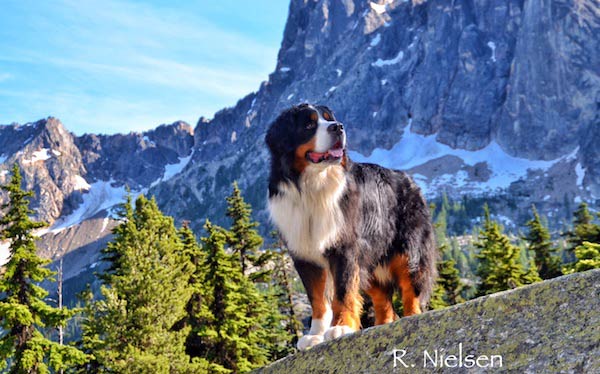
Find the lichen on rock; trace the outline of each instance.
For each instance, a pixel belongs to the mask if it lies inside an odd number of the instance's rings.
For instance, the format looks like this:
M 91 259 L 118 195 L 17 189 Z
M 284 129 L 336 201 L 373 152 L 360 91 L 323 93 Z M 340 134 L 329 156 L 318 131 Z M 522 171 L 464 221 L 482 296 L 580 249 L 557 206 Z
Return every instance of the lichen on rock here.
M 405 318 L 390 324 L 367 329 L 331 342 L 321 344 L 308 351 L 300 352 L 260 369 L 258 373 L 393 373 L 435 372 L 462 373 L 466 372 L 573 373 L 600 373 L 600 270 L 591 270 L 483 297 L 452 307 Z

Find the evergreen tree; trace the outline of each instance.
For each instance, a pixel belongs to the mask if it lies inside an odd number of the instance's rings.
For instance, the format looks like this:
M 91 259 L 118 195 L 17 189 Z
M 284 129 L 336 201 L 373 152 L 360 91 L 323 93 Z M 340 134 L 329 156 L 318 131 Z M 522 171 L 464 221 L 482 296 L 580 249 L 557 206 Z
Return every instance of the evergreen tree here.
M 600 243 L 600 225 L 594 223 L 592 214 L 590 213 L 586 203 L 582 202 L 574 213 L 573 230 L 566 233 L 566 236 L 570 251 L 574 251 L 577 247 L 581 246 L 584 242 L 596 243 Z
M 478 296 L 489 294 L 517 287 L 540 279 L 538 275 L 536 278 L 537 271 L 533 268 L 528 271 L 525 270 L 520 262 L 519 255 L 519 248 L 510 243 L 509 238 L 503 234 L 499 224 L 491 219 L 488 207 L 485 204 L 484 209 L 485 216 L 483 228 L 479 233 L 478 238 L 478 242 L 474 244 L 479 250 L 478 257 L 480 261 L 477 274 L 480 278 L 480 284 L 478 290 Z
M 450 240 L 450 249 L 449 253 L 451 254 L 451 258 L 455 260 L 456 264 L 456 268 L 459 270 L 459 274 L 463 277 L 469 277 L 472 273 L 468 258 L 463 251 L 456 237 L 452 237 Z
M 449 305 L 445 299 L 446 293 L 444 288 L 438 280 L 435 286 L 431 295 L 429 302 L 429 309 L 435 310 L 442 309 L 448 307 Z
M 224 229 L 213 225 L 207 220 L 205 226 L 207 236 L 202 238 L 206 272 L 204 281 L 207 291 L 205 302 L 209 311 L 206 315 L 208 318 L 198 332 L 201 344 L 205 349 L 205 358 L 209 361 L 220 365 L 234 372 L 245 372 L 264 365 L 268 362 L 268 356 L 269 330 L 264 328 L 268 324 L 267 317 L 270 311 L 262 296 L 254 284 L 244 275 L 236 254 L 232 255 L 227 254 L 224 248 L 229 234 Z
M 534 263 L 541 279 L 550 279 L 561 275 L 560 266 L 560 259 L 555 254 L 557 249 L 553 246 L 548 228 L 543 225 L 539 215 L 534 205 L 532 205 L 533 218 L 525 224 L 529 230 L 527 234 L 523 238 L 527 243 L 527 249 L 535 254 Z
M 439 212 L 438 213 L 434 224 L 434 228 L 436 240 L 438 246 L 445 246 L 447 243 L 447 224 L 448 212 L 447 207 L 449 204 L 446 196 L 444 193 L 444 199 Z M 430 207 L 432 211 L 435 211 L 435 205 L 432 204 Z
M 438 276 L 437 283 L 430 301 L 430 305 L 432 309 L 439 309 L 459 303 L 464 302 L 461 293 L 465 287 L 460 278 L 460 273 L 456 267 L 456 263 L 453 258 L 444 259 L 448 251 L 446 246 L 439 247 L 440 254 L 438 262 Z
M 270 250 L 273 254 L 273 260 L 274 264 L 273 273 L 273 277 L 275 294 L 279 310 L 282 316 L 282 321 L 285 329 L 282 333 L 282 340 L 285 344 L 278 345 L 282 348 L 275 354 L 279 357 L 284 357 L 294 352 L 294 348 L 300 336 L 302 335 L 303 325 L 298 319 L 293 306 L 292 294 L 293 294 L 291 277 L 288 270 L 292 267 L 288 254 L 288 250 L 279 237 Z M 278 235 L 274 233 L 271 234 L 275 239 Z
M 185 354 L 185 340 L 189 332 L 189 327 L 174 331 L 173 326 L 185 316 L 185 307 L 192 293 L 189 281 L 192 269 L 191 263 L 185 254 L 182 242 L 171 218 L 163 215 L 154 201 L 141 196 L 135 201 L 135 209 L 131 206 L 129 198 L 120 211 L 121 223 L 113 230 L 114 238 L 103 252 L 110 265 L 109 271 L 102 277 L 104 284 L 101 289 L 102 299 L 90 302 L 86 308 L 86 318 L 83 324 L 83 345 L 95 358 L 84 370 L 89 372 L 188 373 L 207 371 L 205 362 L 190 362 L 189 356 Z
M 33 196 L 33 192 L 21 190 L 22 179 L 19 168 L 15 163 L 12 171 L 12 177 L 8 184 L 0 188 L 8 193 L 8 202 L 0 207 L 7 212 L 0 220 L 0 240 L 7 240 L 10 244 L 10 258 L 0 279 L 0 371 L 11 373 L 48 373 L 50 368 L 56 371 L 62 371 L 84 363 L 87 359 L 86 355 L 74 347 L 59 344 L 45 337 L 43 328 L 50 329 L 65 325 L 67 320 L 76 312 L 65 308 L 60 309 L 52 307 L 44 301 L 48 293 L 36 283 L 51 279 L 54 273 L 47 268 L 49 261 L 41 259 L 36 253 L 34 230 L 45 226 L 44 223 L 34 221 L 28 217 L 34 213 L 29 207 L 29 198 Z
M 188 256 L 193 268 L 189 283 L 192 288 L 192 295 L 186 307 L 186 316 L 181 320 L 176 328 L 178 330 L 189 326 L 189 332 L 185 342 L 186 352 L 195 362 L 202 363 L 210 373 L 225 373 L 230 371 L 220 365 L 208 362 L 204 357 L 207 348 L 203 343 L 200 333 L 209 336 L 216 336 L 218 332 L 208 323 L 215 319 L 208 308 L 207 301 L 207 295 L 209 290 L 205 283 L 205 279 L 207 271 L 206 264 L 206 255 L 198 243 L 194 234 L 190 228 L 188 222 L 184 222 L 182 227 L 179 232 L 183 245 L 183 253 Z
M 232 194 L 226 199 L 227 203 L 227 216 L 231 218 L 232 224 L 230 231 L 231 235 L 228 235 L 228 243 L 234 253 L 238 256 L 244 273 L 246 274 L 249 268 L 253 267 L 257 268 L 251 277 L 256 280 L 262 281 L 268 276 L 268 272 L 264 272 L 262 268 L 270 259 L 267 255 L 260 253 L 260 249 L 263 243 L 263 239 L 258 233 L 256 229 L 260 224 L 252 220 L 251 216 L 252 212 L 250 205 L 244 201 L 241 191 L 234 181 Z
M 585 242 L 576 248 L 574 252 L 577 259 L 575 263 L 568 265 L 564 269 L 566 273 L 580 272 L 598 268 L 600 268 L 600 244 L 596 243 Z

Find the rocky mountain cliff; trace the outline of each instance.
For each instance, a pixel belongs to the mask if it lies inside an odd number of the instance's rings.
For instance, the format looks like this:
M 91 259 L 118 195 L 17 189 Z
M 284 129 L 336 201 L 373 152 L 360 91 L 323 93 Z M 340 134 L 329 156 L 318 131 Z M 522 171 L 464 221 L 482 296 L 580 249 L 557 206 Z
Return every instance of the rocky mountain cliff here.
M 74 136 L 55 117 L 25 125 L 0 126 L 0 183 L 5 183 L 10 165 L 16 160 L 24 170 L 26 185 L 37 194 L 33 205 L 39 217 L 53 225 L 44 233 L 43 253 L 54 260 L 71 251 L 73 274 L 95 266 L 98 248 L 109 235 L 112 207 L 126 196 L 126 185 L 135 193 L 153 194 L 164 211 L 180 220 L 190 220 L 197 231 L 207 217 L 224 224 L 224 200 L 234 180 L 238 180 L 258 219 L 267 223 L 265 207 L 268 154 L 262 140 L 269 124 L 283 108 L 305 101 L 327 104 L 347 127 L 351 158 L 408 170 L 431 199 L 446 193 L 457 199 L 463 195 L 491 201 L 495 213 L 510 222 L 523 223 L 532 202 L 557 226 L 570 215 L 567 207 L 585 199 L 598 207 L 600 191 L 600 77 L 600 5 L 594 0 L 405 1 L 401 0 L 292 0 L 275 71 L 256 91 L 243 98 L 233 107 L 220 110 L 212 119 L 200 118 L 194 130 L 182 121 L 143 133 Z
M 235 107 L 222 110 L 210 120 L 201 118 L 196 127 L 194 161 L 181 174 L 151 190 L 170 214 L 190 217 L 219 215 L 229 182 L 238 179 L 256 208 L 264 207 L 268 155 L 262 141 L 267 126 L 281 110 L 292 104 L 307 101 L 328 104 L 347 126 L 352 158 L 410 170 L 430 197 L 446 192 L 455 197 L 465 193 L 474 196 L 502 196 L 496 207 L 498 213 L 522 222 L 532 202 L 557 222 L 569 216 L 561 211 L 566 201 L 575 204 L 582 199 L 594 202 L 600 195 L 600 159 L 596 145 L 600 135 L 600 28 L 600 7 L 595 1 L 428 1 L 418 4 L 402 1 L 307 1 L 293 0 L 275 70 L 256 92 L 240 100 Z

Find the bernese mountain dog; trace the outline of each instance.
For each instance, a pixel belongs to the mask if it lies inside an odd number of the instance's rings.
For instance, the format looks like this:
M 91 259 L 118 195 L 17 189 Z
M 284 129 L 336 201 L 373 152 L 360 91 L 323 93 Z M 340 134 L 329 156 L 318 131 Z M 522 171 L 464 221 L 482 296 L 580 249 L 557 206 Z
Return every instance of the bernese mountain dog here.
M 406 173 L 372 164 L 352 162 L 347 155 L 345 127 L 326 106 L 302 104 L 283 111 L 270 126 L 265 139 L 271 154 L 271 164 L 268 197 L 269 212 L 289 249 L 296 269 L 303 283 L 312 307 L 312 318 L 310 332 L 299 340 L 298 349 L 307 349 L 325 340 L 331 340 L 359 329 L 362 306 L 361 290 L 372 299 L 376 325 L 390 322 L 398 318 L 392 307 L 392 297 L 395 290 L 401 291 L 404 316 L 421 313 L 428 301 L 435 281 L 437 251 L 428 207 L 418 187 Z

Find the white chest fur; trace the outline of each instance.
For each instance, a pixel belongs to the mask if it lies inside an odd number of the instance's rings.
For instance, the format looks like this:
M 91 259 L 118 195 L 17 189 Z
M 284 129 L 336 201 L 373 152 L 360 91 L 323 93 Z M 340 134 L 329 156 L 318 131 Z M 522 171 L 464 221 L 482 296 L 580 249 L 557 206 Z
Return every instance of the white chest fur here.
M 345 173 L 342 167 L 338 165 L 324 167 L 320 165 L 309 165 L 304 171 L 300 180 L 300 192 L 295 185 L 283 183 L 279 186 L 280 194 L 269 199 L 269 209 L 272 219 L 285 239 L 289 248 L 297 257 L 327 266 L 323 253 L 327 248 L 334 244 L 344 227 L 344 217 L 339 205 L 339 201 L 345 191 L 346 185 Z

